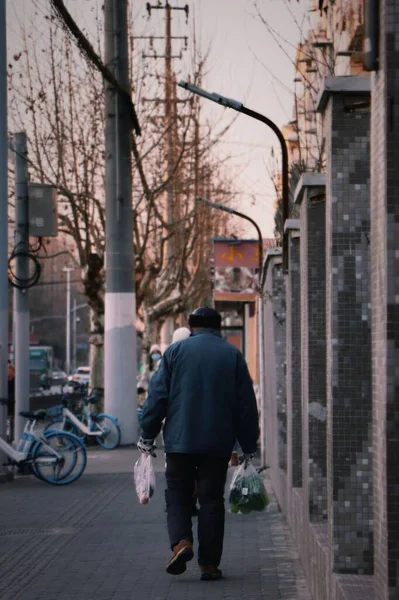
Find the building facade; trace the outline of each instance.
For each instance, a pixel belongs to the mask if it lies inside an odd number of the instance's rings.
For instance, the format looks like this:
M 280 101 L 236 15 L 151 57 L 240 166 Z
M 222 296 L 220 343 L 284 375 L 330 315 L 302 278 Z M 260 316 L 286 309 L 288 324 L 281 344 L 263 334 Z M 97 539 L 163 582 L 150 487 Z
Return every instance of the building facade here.
M 295 76 L 297 89 L 293 120 L 285 129 L 291 160 L 303 172 L 299 183 L 293 191 L 298 219 L 286 221 L 289 251 L 288 269 L 284 274 L 274 253 L 266 256 L 264 293 L 265 345 L 272 354 L 273 376 L 266 367 L 263 413 L 263 458 L 270 466 L 272 486 L 293 533 L 315 600 L 399 599 L 399 489 L 398 485 L 399 411 L 398 389 L 399 223 L 397 196 L 399 192 L 399 3 L 395 0 L 318 0 L 310 3 L 310 28 L 304 43 L 298 47 Z M 284 333 L 278 329 L 270 309 L 274 304 L 284 306 Z M 281 446 L 281 407 L 285 407 L 284 429 L 286 436 Z M 372 58 L 364 59 L 363 46 Z M 281 461 L 280 447 L 287 462 Z

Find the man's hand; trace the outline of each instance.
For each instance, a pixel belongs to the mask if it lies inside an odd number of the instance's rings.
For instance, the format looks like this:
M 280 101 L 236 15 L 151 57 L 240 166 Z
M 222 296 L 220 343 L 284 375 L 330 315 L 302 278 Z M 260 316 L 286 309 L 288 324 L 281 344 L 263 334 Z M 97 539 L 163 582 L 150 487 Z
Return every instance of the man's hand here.
M 140 437 L 138 442 L 137 443 L 137 447 L 140 452 L 147 455 L 150 455 L 155 458 L 156 457 L 155 448 L 156 448 L 154 439 L 144 439 Z
M 239 464 L 241 464 L 245 463 L 245 467 L 246 466 L 251 462 L 252 462 L 254 456 L 253 454 L 249 454 L 243 453 L 239 458 Z

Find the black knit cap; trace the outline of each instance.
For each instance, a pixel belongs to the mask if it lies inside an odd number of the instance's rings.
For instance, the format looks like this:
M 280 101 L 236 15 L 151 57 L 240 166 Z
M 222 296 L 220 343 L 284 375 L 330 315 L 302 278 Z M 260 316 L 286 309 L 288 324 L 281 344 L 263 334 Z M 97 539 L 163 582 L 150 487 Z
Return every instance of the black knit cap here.
M 188 323 L 191 328 L 207 328 L 219 330 L 221 329 L 221 315 L 215 310 L 211 308 L 207 307 L 198 308 L 190 314 Z

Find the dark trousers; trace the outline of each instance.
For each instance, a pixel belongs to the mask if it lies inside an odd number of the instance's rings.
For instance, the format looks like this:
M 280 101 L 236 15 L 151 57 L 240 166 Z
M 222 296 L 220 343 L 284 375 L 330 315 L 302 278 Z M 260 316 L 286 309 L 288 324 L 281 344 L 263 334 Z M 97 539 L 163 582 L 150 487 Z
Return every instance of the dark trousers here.
M 198 497 L 200 506 L 198 520 L 198 563 L 202 565 L 211 565 L 218 566 L 221 559 L 223 547 L 225 511 L 224 504 L 224 493 L 229 457 L 219 457 L 189 454 L 179 454 L 171 453 L 166 455 L 166 472 L 167 488 L 165 493 L 167 510 L 167 523 L 171 547 L 172 548 L 184 539 L 193 542 L 192 527 L 192 498 L 196 481 L 198 486 Z

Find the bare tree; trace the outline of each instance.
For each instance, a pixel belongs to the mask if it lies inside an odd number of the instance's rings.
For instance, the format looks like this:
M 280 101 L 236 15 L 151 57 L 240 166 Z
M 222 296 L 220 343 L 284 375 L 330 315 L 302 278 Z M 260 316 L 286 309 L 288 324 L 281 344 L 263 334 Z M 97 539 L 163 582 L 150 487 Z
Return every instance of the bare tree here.
M 9 70 L 10 115 L 14 128 L 27 129 L 29 148 L 29 168 L 32 179 L 52 184 L 59 191 L 59 228 L 61 233 L 74 241 L 76 258 L 81 268 L 84 289 L 92 315 L 90 342 L 93 349 L 93 383 L 97 385 L 102 382 L 104 317 L 104 248 L 105 241 L 104 166 L 104 113 L 102 76 L 90 62 L 84 60 L 65 29 L 50 14 L 47 19 L 47 29 L 40 27 L 42 38 L 38 39 L 34 23 L 27 29 L 21 28 L 22 51 L 13 58 Z M 198 106 L 188 102 L 181 113 L 176 112 L 172 125 L 175 142 L 175 163 L 172 174 L 174 189 L 174 216 L 172 224 L 166 221 L 164 193 L 168 180 L 164 175 L 164 141 L 166 132 L 157 116 L 155 104 L 139 103 L 143 134 L 140 138 L 133 137 L 133 191 L 134 226 L 133 237 L 136 259 L 136 287 L 138 312 L 143 321 L 147 339 L 144 345 L 147 350 L 164 318 L 183 314 L 194 304 L 209 293 L 208 265 L 211 236 L 220 232 L 226 219 L 205 213 L 200 220 L 194 201 L 196 185 L 229 192 L 229 182 L 222 184 L 223 162 L 215 159 L 212 152 L 216 139 L 211 127 L 205 125 L 195 137 L 195 124 L 200 118 Z M 95 46 L 100 54 L 102 21 L 98 15 Z M 146 78 L 143 74 L 135 86 L 144 89 Z M 166 256 L 166 244 L 172 244 L 172 255 Z M 159 82 L 156 93 L 162 95 Z M 194 157 L 197 162 L 193 171 Z

